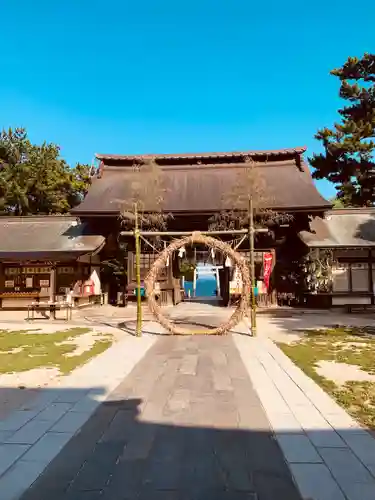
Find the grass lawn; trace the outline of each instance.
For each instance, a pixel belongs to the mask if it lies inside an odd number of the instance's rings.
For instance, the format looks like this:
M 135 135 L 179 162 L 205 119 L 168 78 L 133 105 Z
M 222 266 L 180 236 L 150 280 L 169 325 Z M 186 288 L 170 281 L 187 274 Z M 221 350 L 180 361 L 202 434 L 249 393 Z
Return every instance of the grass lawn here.
M 52 333 L 43 333 L 38 330 L 22 330 L 16 331 L 4 330 L 0 330 L 0 374 L 8 373 L 21 372 L 37 368 L 50 367 L 55 367 L 59 369 L 61 373 L 65 374 L 70 372 L 80 365 L 84 364 L 93 357 L 106 350 L 112 343 L 112 339 L 110 335 L 95 334 L 90 328 L 72 328 Z M 89 347 L 76 355 L 73 353 L 79 348 L 80 342 L 79 336 L 90 333 L 91 331 L 94 338 Z
M 305 331 L 301 340 L 288 344 L 282 343 L 278 344 L 285 354 L 289 357 L 309 376 L 313 379 L 324 389 L 355 418 L 360 422 L 371 429 L 375 429 L 375 382 L 369 381 L 348 381 L 343 384 L 338 384 L 318 373 L 317 370 L 319 361 L 331 361 L 353 365 L 370 374 L 375 374 L 375 328 L 367 327 L 362 328 L 346 327 L 331 327 L 333 328 Z

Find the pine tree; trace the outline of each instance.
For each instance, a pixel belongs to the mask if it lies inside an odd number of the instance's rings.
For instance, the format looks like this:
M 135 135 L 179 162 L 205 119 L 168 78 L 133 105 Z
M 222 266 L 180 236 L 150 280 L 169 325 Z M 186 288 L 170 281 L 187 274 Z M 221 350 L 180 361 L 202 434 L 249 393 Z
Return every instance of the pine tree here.
M 338 110 L 342 120 L 331 128 L 324 128 L 318 131 L 315 138 L 322 143 L 325 151 L 321 154 L 315 154 L 309 161 L 314 170 L 313 175 L 315 179 L 327 179 L 335 184 L 338 199 L 346 206 L 372 206 L 375 201 L 375 163 L 374 159 L 375 145 L 374 139 L 375 135 L 375 54 L 365 53 L 362 58 L 350 57 L 341 68 L 335 69 L 330 73 L 341 80 L 340 97 L 346 101 L 347 105 Z
M 20 215 L 66 213 L 81 201 L 90 184 L 90 166 L 78 164 L 72 169 L 60 156 L 60 148 L 52 143 L 45 143 L 37 145 L 31 143 L 25 130 L 21 128 L 0 131 L 0 214 L 13 215 Z

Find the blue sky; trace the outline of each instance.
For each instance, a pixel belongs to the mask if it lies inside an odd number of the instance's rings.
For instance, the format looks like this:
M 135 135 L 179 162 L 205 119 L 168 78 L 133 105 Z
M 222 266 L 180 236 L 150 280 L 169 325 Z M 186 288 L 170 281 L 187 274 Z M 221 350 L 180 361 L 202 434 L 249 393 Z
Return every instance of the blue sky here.
M 355 11 L 353 2 L 348 0 L 280 1 L 254 2 L 250 0 L 191 0 L 187 2 L 170 1 L 84 0 L 0 0 L 2 23 L 2 76 L 0 80 L 0 127 L 25 126 L 34 141 L 54 141 L 62 147 L 62 154 L 70 163 L 91 161 L 95 152 L 114 153 L 150 153 L 268 149 L 306 145 L 311 153 L 319 148 L 313 137 L 319 127 L 330 126 L 337 117 L 338 99 L 338 81 L 329 75 L 330 69 L 341 65 L 348 56 L 374 50 L 375 2 L 366 2 L 366 10 Z M 319 188 L 327 197 L 335 192 L 328 183 L 320 182 Z

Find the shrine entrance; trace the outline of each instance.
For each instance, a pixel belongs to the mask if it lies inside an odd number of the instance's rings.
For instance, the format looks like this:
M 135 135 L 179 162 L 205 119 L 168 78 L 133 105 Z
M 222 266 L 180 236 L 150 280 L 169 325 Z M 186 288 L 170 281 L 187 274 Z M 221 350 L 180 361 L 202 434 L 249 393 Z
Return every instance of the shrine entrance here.
M 201 246 L 199 249 L 195 248 L 190 252 L 191 258 L 190 263 L 186 258 L 185 265 L 190 266 L 191 271 L 182 276 L 182 288 L 184 296 L 184 301 L 196 302 L 213 303 L 222 304 L 221 286 L 223 281 L 223 274 L 224 268 L 222 255 L 217 253 L 213 250 L 201 250 Z
M 148 305 L 155 318 L 166 330 L 172 334 L 182 335 L 189 334 L 204 334 L 219 335 L 226 334 L 239 323 L 248 312 L 250 306 L 249 302 L 251 286 L 250 282 L 249 269 L 247 263 L 240 253 L 233 249 L 229 244 L 218 239 L 199 232 L 195 232 L 188 236 L 183 237 L 172 242 L 161 252 L 153 264 L 146 278 L 145 283 Z M 164 269 L 168 261 L 172 259 L 174 254 L 183 248 L 192 247 L 196 245 L 206 246 L 211 251 L 220 253 L 224 259 L 229 259 L 236 267 L 242 278 L 242 288 L 240 297 L 234 312 L 226 322 L 211 330 L 197 331 L 186 330 L 174 323 L 164 315 L 157 299 L 157 281 L 159 273 Z

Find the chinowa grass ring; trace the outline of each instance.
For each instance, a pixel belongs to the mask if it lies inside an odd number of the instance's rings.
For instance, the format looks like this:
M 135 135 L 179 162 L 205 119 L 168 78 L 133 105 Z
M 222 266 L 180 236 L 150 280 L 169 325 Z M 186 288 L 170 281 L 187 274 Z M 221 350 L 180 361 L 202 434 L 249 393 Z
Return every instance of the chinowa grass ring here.
M 163 250 L 155 261 L 146 278 L 145 283 L 148 305 L 149 309 L 157 320 L 166 330 L 175 335 L 192 335 L 196 334 L 213 335 L 223 335 L 229 333 L 243 318 L 249 308 L 249 291 L 251 286 L 248 267 L 245 259 L 228 244 L 220 240 L 203 234 L 199 232 L 195 232 L 188 236 L 177 239 L 170 244 Z M 156 295 L 155 286 L 159 272 L 166 266 L 168 259 L 172 259 L 174 252 L 185 246 L 190 246 L 197 243 L 204 245 L 211 249 L 218 250 L 225 256 L 230 258 L 232 262 L 238 267 L 242 277 L 242 291 L 240 300 L 235 310 L 228 321 L 215 328 L 205 331 L 195 331 L 185 330 L 172 322 L 162 314 L 162 310 L 156 299 Z

